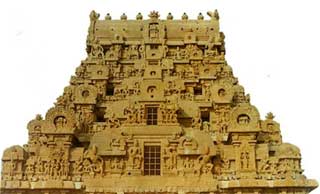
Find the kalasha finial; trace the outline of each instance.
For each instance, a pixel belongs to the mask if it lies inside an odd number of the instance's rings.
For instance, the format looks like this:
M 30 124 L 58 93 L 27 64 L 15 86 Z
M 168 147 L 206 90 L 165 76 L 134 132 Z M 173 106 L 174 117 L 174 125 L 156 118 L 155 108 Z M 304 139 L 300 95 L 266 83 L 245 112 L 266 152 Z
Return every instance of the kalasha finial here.
M 122 20 L 127 20 L 127 15 L 124 13 L 123 13 L 120 18 Z
M 182 20 L 188 20 L 188 15 L 185 13 L 183 13 L 182 18 Z
M 149 19 L 158 19 L 160 16 L 158 12 L 156 11 L 151 11 L 149 15 L 147 15 L 151 18 Z
M 105 20 L 111 20 L 112 18 L 110 14 L 111 13 L 107 13 L 105 17 Z
M 136 20 L 142 20 L 143 18 L 142 14 L 139 12 L 136 17 Z
M 272 112 L 269 112 L 268 114 L 267 112 L 266 119 L 273 120 L 275 117 Z
M 167 16 L 167 20 L 173 20 L 173 16 L 170 11 Z
M 201 12 L 200 12 L 197 18 L 199 20 L 204 20 L 204 17 Z

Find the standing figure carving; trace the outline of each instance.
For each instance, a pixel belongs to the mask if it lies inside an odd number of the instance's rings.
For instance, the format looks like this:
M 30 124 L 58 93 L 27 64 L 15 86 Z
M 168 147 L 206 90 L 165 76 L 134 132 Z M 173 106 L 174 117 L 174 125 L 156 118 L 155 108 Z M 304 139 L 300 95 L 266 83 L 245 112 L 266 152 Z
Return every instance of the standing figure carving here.
M 128 165 L 130 165 L 132 169 L 141 169 L 142 159 L 143 159 L 142 152 L 142 151 L 139 145 L 139 141 L 137 140 L 135 140 L 134 143 L 134 145 L 128 149 L 128 157 L 129 155 L 128 161 Z

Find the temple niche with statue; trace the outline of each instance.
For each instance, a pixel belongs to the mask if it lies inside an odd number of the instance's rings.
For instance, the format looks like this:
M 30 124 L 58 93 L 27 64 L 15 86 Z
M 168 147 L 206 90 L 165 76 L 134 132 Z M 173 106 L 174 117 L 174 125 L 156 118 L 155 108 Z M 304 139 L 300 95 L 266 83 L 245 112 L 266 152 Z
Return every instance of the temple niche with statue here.
M 169 13 L 166 19 L 160 19 L 158 12 L 152 11 L 145 20 L 140 12 L 134 20 L 129 20 L 124 13 L 119 20 L 113 20 L 108 13 L 104 19 L 99 19 L 99 14 L 92 10 L 90 17 L 90 23 L 87 40 L 87 57 L 76 70 L 64 92 L 47 112 L 45 116 L 38 115 L 27 124 L 29 138 L 27 144 L 20 146 L 13 146 L 5 150 L 2 157 L 1 194 L 133 194 L 137 193 L 160 194 L 307 194 L 317 187 L 317 182 L 306 178 L 303 173 L 299 148 L 289 143 L 283 143 L 279 126 L 272 113 L 268 113 L 265 119 L 261 119 L 257 108 L 250 103 L 250 97 L 239 83 L 225 59 L 225 48 L 224 35 L 219 29 L 219 15 L 217 11 L 208 12 L 209 18 L 205 20 L 204 15 L 199 14 L 197 19 L 189 19 L 187 13 L 183 14 L 181 19 L 176 19 Z

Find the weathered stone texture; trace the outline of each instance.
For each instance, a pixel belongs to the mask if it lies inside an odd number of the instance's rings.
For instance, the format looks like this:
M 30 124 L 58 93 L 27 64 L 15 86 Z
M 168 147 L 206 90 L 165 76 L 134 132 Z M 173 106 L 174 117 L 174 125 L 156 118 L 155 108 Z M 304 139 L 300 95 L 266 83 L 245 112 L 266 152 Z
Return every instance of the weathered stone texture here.
M 169 13 L 166 20 L 160 20 L 158 12 L 151 12 L 148 19 L 144 20 L 142 14 L 138 14 L 135 20 L 127 20 L 126 14 L 122 15 L 120 20 L 112 20 L 108 13 L 102 21 L 96 12 L 92 11 L 90 15 L 90 23 L 87 40 L 87 57 L 76 70 L 64 92 L 57 100 L 54 107 L 48 110 L 44 118 L 40 115 L 28 123 L 29 140 L 25 146 L 14 146 L 5 150 L 2 158 L 1 193 L 81 194 L 124 193 L 174 193 L 239 194 L 258 193 L 279 194 L 308 193 L 317 186 L 317 182 L 306 178 L 300 165 L 301 159 L 299 148 L 289 143 L 283 143 L 279 125 L 274 119 L 273 113 L 269 113 L 264 120 L 260 118 L 257 108 L 250 103 L 250 97 L 239 83 L 225 59 L 224 35 L 219 29 L 219 16 L 217 11 L 209 12 L 210 20 L 205 20 L 201 13 L 196 20 L 190 20 L 186 13 L 177 21 Z

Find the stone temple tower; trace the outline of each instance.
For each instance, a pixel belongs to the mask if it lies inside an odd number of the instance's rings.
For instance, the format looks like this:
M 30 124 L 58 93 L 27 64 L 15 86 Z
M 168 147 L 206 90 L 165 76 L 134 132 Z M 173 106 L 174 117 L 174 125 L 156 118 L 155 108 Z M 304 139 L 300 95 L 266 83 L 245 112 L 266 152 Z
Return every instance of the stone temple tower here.
M 100 20 L 99 14 L 92 10 L 90 17 L 90 23 L 87 40 L 87 57 L 76 70 L 64 92 L 47 112 L 45 116 L 38 115 L 27 124 L 29 136 L 28 142 L 23 146 L 13 146 L 5 150 L 2 157 L 1 186 L 1 194 L 133 194 L 137 193 L 164 194 L 305 194 L 317 187 L 317 182 L 306 178 L 300 165 L 301 159 L 299 148 L 291 144 L 282 142 L 280 128 L 272 113 L 267 114 L 266 119 L 261 119 L 257 108 L 250 103 L 250 97 L 239 83 L 225 59 L 225 48 L 224 35 L 219 29 L 219 15 L 217 11 L 209 12 L 210 20 L 204 20 L 204 16 L 200 13 L 197 19 L 189 19 L 187 14 L 183 14 L 181 19 L 176 19 L 169 13 L 166 19 L 160 19 L 158 12 L 152 11 L 145 20 L 140 12 L 134 20 L 128 20 L 124 13 L 119 20 L 113 20 L 109 14 Z

